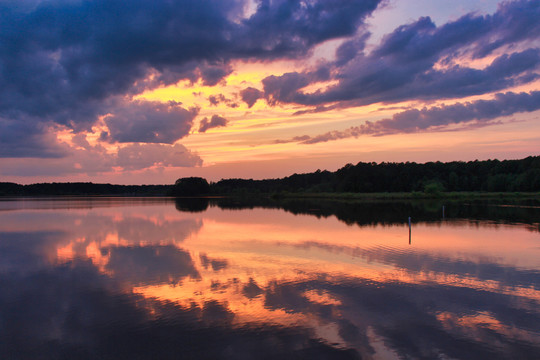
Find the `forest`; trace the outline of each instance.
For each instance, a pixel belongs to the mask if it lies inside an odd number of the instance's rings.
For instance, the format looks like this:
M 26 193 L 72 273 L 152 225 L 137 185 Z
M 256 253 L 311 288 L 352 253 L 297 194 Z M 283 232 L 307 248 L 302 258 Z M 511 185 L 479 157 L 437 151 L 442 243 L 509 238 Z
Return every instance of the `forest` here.
M 0 196 L 32 196 L 55 195 L 67 196 L 84 195 L 137 196 L 161 196 L 166 194 L 171 189 L 171 185 L 125 185 L 97 184 L 89 182 L 48 183 L 42 183 L 26 185 L 22 185 L 8 182 L 0 182 Z
M 0 181 L 0 196 L 82 195 L 143 196 L 161 196 L 165 195 L 178 196 L 223 195 L 248 194 L 310 193 L 373 193 L 418 192 L 429 195 L 445 192 L 533 192 L 540 191 L 540 156 L 530 156 L 519 160 L 501 160 L 439 162 L 417 163 L 413 162 L 399 163 L 390 162 L 374 163 L 359 162 L 355 165 L 348 164 L 334 172 L 318 170 L 312 173 L 294 174 L 283 178 L 258 180 L 248 179 L 225 179 L 209 183 L 206 179 L 198 177 L 189 177 L 178 179 L 174 185 L 122 185 L 83 183 L 46 183 L 23 185 Z
M 540 156 L 531 156 L 518 160 L 495 160 L 460 162 L 430 162 L 421 164 L 413 162 L 399 163 L 388 162 L 348 164 L 334 172 L 318 170 L 312 173 L 296 174 L 278 179 L 255 180 L 251 179 L 224 179 L 204 186 L 205 178 L 184 178 L 178 180 L 172 190 L 172 194 L 180 196 L 192 193 L 186 179 L 191 179 L 190 184 L 196 184 L 196 192 L 220 195 L 240 193 L 257 193 L 270 194 L 283 192 L 328 193 L 341 193 L 345 192 L 362 193 L 397 192 L 421 192 L 427 194 L 433 194 L 447 191 L 454 192 L 529 192 L 540 191 Z

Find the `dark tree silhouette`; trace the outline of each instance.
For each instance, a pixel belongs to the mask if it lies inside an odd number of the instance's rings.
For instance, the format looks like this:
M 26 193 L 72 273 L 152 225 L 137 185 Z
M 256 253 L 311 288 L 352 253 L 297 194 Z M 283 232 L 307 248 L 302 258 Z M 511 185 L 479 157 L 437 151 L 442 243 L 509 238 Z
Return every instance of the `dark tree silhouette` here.
M 312 173 L 296 174 L 278 179 L 255 180 L 251 179 L 223 179 L 215 183 L 209 184 L 206 179 L 198 177 L 179 178 L 174 185 L 121 185 L 82 183 L 48 183 L 25 185 L 4 182 L 0 184 L 0 196 L 73 195 L 169 195 L 181 197 L 188 197 L 212 194 L 240 195 L 245 194 L 267 194 L 285 192 L 360 192 L 364 193 L 381 192 L 421 192 L 432 195 L 445 191 L 540 192 L 540 156 L 530 156 L 520 160 L 455 161 L 446 163 L 438 162 L 431 162 L 420 164 L 412 162 L 400 163 L 368 163 L 348 164 L 334 172 L 318 170 Z
M 177 180 L 171 190 L 171 196 L 196 196 L 205 195 L 210 192 L 210 186 L 206 179 L 198 177 L 189 177 L 185 178 L 181 178 Z
M 261 180 L 227 179 L 221 180 L 211 186 L 212 192 L 218 194 L 292 192 L 360 192 L 364 193 L 377 192 L 424 192 L 431 195 L 444 191 L 484 191 L 507 192 L 524 191 L 522 192 L 540 191 L 540 156 L 530 157 L 519 160 L 494 160 L 462 162 L 458 161 L 446 163 L 438 162 L 430 162 L 423 164 L 418 164 L 413 162 L 399 163 L 368 163 L 348 164 L 335 172 L 322 171 L 318 170 L 314 173 L 294 174 L 285 178 Z

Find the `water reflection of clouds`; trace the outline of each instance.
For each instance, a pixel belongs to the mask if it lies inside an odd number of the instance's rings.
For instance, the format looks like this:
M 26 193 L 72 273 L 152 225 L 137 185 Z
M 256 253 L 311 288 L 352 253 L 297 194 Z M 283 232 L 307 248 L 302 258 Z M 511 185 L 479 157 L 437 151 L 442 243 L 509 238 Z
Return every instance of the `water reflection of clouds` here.
M 70 239 L 65 232 L 57 231 L 13 232 L 6 232 L 0 231 L 0 274 L 29 273 L 48 267 L 56 261 L 56 250 L 57 246 L 67 243 L 69 243 Z
M 0 345 L 0 357 L 5 358 L 70 358 L 74 359 L 115 358 L 135 359 L 140 358 L 178 359 L 178 357 L 223 359 L 254 358 L 304 358 L 317 359 L 350 358 L 355 353 L 334 348 L 313 338 L 309 329 L 298 327 L 288 328 L 256 325 L 240 329 L 231 325 L 235 315 L 224 304 L 209 300 L 201 306 L 181 307 L 169 302 L 163 302 L 117 291 L 118 287 L 111 278 L 102 275 L 86 262 L 76 260 L 72 263 L 38 271 L 26 276 L 10 276 L 0 275 L 0 281 L 9 291 L 0 291 L 2 341 Z
M 228 263 L 226 259 L 218 259 L 210 258 L 205 254 L 200 254 L 200 257 L 201 265 L 206 269 L 210 268 L 215 271 L 218 271 L 227 267 Z
M 191 255 L 187 252 L 171 245 L 165 246 L 134 246 L 101 248 L 103 252 L 108 252 L 109 258 L 106 268 L 116 279 L 136 286 L 142 284 L 149 285 L 163 283 L 176 284 L 184 278 L 188 276 L 195 279 L 200 278 L 200 276 L 194 265 Z
M 427 273 L 432 275 L 433 280 L 443 284 L 448 282 L 435 274 L 450 275 L 454 283 L 456 278 L 473 278 L 479 282 L 490 281 L 496 281 L 499 287 L 503 286 L 528 288 L 540 291 L 540 270 L 515 267 L 509 264 L 505 264 L 504 260 L 496 257 L 476 256 L 471 256 L 467 258 L 460 256 L 454 258 L 439 254 L 434 254 L 426 251 L 418 250 L 412 251 L 389 247 L 364 248 L 358 247 L 333 245 L 328 243 L 322 243 L 311 241 L 291 246 L 303 249 L 318 248 L 333 253 L 340 253 L 363 259 L 370 264 L 374 262 L 392 265 L 393 268 L 402 269 L 410 273 Z
M 143 357 L 174 358 L 181 354 L 194 358 L 343 358 L 372 357 L 386 353 L 409 358 L 435 358 L 443 356 L 454 358 L 539 358 L 540 275 L 537 269 L 517 266 L 497 256 L 479 258 L 468 253 L 450 257 L 452 248 L 429 247 L 412 249 L 393 237 L 401 230 L 385 228 L 378 239 L 362 242 L 356 229 L 332 224 L 329 230 L 323 230 L 324 223 L 309 217 L 284 222 L 272 228 L 269 224 L 291 214 L 274 213 L 269 217 L 251 215 L 249 230 L 229 221 L 232 215 L 246 219 L 241 212 L 227 213 L 227 220 L 220 218 L 219 209 L 213 209 L 211 222 L 201 213 L 157 216 L 132 210 L 121 212 L 108 211 L 66 212 L 52 224 L 52 213 L 32 212 L 34 222 L 23 232 L 23 212 L 19 223 L 1 223 L 19 231 L 0 232 L 0 282 L 4 290 L 0 296 L 0 331 L 9 334 L 8 347 L 0 347 L 0 357 L 16 347 L 21 357 L 35 357 L 41 352 L 76 358 L 117 357 L 130 358 Z M 373 247 L 373 240 L 385 245 Z

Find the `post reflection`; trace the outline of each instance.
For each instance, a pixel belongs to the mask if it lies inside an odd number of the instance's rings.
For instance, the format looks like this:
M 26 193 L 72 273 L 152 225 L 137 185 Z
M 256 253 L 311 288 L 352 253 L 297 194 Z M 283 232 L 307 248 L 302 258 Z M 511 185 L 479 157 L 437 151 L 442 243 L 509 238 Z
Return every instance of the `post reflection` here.
M 149 355 L 172 359 L 182 350 L 186 357 L 211 358 L 246 358 L 258 356 L 294 358 L 426 358 L 443 356 L 454 358 L 512 357 L 531 358 L 540 356 L 540 275 L 538 235 L 528 224 L 518 225 L 446 217 L 444 222 L 415 221 L 415 244 L 411 245 L 411 226 L 383 219 L 378 223 L 347 225 L 337 216 L 320 217 L 266 206 L 246 209 L 199 199 L 154 203 L 125 203 L 103 206 L 44 209 L 21 209 L 0 212 L 0 280 L 7 290 L 0 295 L 1 323 L 8 342 L 0 347 L 0 355 L 16 354 L 22 358 L 53 349 L 60 357 L 137 357 Z M 402 239 L 409 226 L 409 245 Z M 208 347 L 207 339 L 218 339 Z

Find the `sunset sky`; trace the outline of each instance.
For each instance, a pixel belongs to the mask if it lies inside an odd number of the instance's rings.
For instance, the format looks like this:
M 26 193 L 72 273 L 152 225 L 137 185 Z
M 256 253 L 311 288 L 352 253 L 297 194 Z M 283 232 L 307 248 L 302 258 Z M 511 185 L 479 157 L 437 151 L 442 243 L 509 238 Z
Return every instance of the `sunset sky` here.
M 125 184 L 172 184 L 178 177 L 201 176 L 213 181 L 223 178 L 272 178 L 321 169 L 336 170 L 347 163 L 493 159 L 516 159 L 540 153 L 540 1 L 454 0 L 122 0 L 0 0 L 0 181 L 27 183 L 58 181 L 86 181 Z

